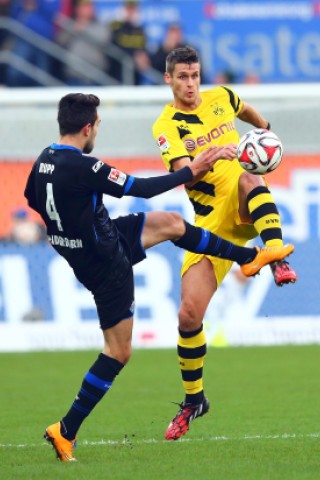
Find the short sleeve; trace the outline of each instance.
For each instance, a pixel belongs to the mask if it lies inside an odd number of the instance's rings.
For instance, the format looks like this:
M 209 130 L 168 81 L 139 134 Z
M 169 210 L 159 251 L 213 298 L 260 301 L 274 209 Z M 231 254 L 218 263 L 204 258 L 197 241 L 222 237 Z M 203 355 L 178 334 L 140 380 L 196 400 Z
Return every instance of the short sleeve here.
M 243 103 L 242 101 L 233 89 L 228 86 L 229 87 L 223 86 L 225 87 L 222 87 L 226 92 L 229 98 L 229 101 L 234 111 L 236 116 L 238 116 L 238 115 L 242 109 L 243 105 Z
M 174 160 L 184 157 L 189 157 L 189 154 L 184 144 L 181 140 L 178 130 L 174 122 L 164 124 L 164 122 L 156 122 L 153 127 L 153 135 L 160 152 L 161 157 L 166 167 L 170 171 L 172 171 L 171 162 Z

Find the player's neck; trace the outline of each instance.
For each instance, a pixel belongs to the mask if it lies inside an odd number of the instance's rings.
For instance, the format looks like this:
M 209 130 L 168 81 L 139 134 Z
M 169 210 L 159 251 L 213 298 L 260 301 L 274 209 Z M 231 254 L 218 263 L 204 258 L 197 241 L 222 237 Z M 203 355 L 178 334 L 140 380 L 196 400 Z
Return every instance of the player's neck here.
M 174 99 L 173 106 L 175 109 L 188 112 L 191 111 L 195 110 L 198 108 L 202 101 L 200 94 L 195 100 L 194 102 L 190 103 L 184 102 L 183 100 L 176 98 Z
M 61 136 L 59 140 L 59 144 L 64 145 L 71 146 L 69 147 L 74 147 L 82 151 L 84 147 L 83 139 L 76 135 L 63 135 L 65 136 Z

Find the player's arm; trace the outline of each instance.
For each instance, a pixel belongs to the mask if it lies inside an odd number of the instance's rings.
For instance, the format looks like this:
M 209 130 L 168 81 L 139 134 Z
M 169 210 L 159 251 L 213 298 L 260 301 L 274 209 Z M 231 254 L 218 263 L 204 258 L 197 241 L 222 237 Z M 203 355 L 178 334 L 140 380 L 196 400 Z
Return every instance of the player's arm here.
M 253 107 L 249 104 L 244 102 L 242 108 L 238 114 L 238 118 L 245 122 L 250 124 L 257 128 L 271 129 L 270 128 L 270 123 Z
M 180 185 L 188 183 L 198 176 L 209 170 L 215 162 L 221 155 L 223 147 L 212 146 L 206 150 L 200 153 L 193 162 L 176 172 L 164 175 L 154 177 L 144 178 L 135 177 L 110 166 L 93 157 L 87 158 L 87 164 L 82 177 L 82 184 L 94 191 L 107 194 L 114 197 L 119 198 L 125 195 L 143 198 L 150 198 L 172 189 Z
M 134 177 L 130 176 L 126 182 L 124 195 L 126 195 L 143 198 L 150 198 L 172 189 L 182 184 L 189 184 L 196 178 L 200 177 L 211 168 L 216 161 L 224 154 L 225 147 L 221 146 L 212 146 L 196 156 L 192 163 L 188 158 L 188 162 L 175 172 L 169 174 L 156 177 L 142 178 Z
M 181 157 L 177 159 L 172 160 L 171 163 L 171 167 L 172 171 L 176 172 L 185 167 L 188 166 L 192 165 L 192 161 L 189 156 L 184 156 L 186 157 Z M 190 182 L 186 183 L 186 186 L 190 187 L 199 181 L 204 174 L 198 174 L 197 176 L 193 177 L 193 178 Z
M 217 147 L 215 158 L 212 164 L 212 168 L 215 163 L 219 160 L 224 159 L 228 160 L 232 160 L 236 157 L 237 153 L 237 149 L 235 144 L 228 144 L 223 146 Z M 171 166 L 173 171 L 177 171 L 186 166 L 190 166 L 194 164 L 199 156 L 204 152 L 199 153 L 192 162 L 189 156 L 187 156 L 175 159 L 171 162 Z M 191 182 L 188 183 L 187 186 L 191 186 L 199 181 L 206 171 L 194 176 Z

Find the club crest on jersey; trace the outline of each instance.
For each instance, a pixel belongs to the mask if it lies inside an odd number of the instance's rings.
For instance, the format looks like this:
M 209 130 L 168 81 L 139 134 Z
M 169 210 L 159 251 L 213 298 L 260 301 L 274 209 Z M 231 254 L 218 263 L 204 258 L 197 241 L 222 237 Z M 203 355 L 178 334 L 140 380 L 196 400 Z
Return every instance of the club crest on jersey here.
M 170 145 L 166 138 L 164 134 L 162 134 L 158 137 L 157 142 L 157 143 L 161 151 L 169 149 Z
M 189 151 L 193 151 L 195 150 L 197 145 L 195 140 L 192 139 L 192 138 L 188 138 L 184 140 L 183 141 L 185 148 Z
M 225 112 L 223 108 L 219 106 L 217 102 L 215 102 L 215 104 L 213 106 L 213 112 L 216 116 L 220 116 L 224 115 Z
M 96 173 L 101 169 L 104 164 L 104 162 L 103 162 L 99 160 L 100 161 L 98 161 L 92 166 L 92 170 Z
M 127 177 L 126 174 L 121 171 L 117 170 L 118 169 L 111 168 L 108 178 L 111 181 L 121 186 L 123 186 Z

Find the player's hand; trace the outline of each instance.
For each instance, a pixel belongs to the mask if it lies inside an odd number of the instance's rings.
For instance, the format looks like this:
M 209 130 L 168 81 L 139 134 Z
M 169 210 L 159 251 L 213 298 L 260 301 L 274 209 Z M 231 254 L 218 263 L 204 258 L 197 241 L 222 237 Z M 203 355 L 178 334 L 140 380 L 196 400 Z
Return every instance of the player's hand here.
M 237 145 L 232 143 L 226 145 L 225 146 L 224 144 L 220 159 L 233 160 L 237 155 Z

